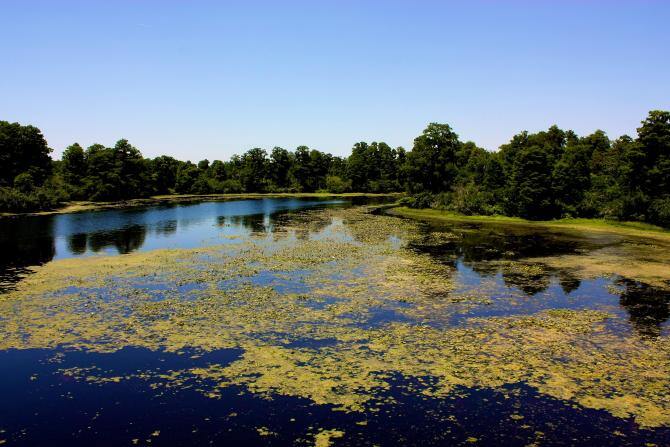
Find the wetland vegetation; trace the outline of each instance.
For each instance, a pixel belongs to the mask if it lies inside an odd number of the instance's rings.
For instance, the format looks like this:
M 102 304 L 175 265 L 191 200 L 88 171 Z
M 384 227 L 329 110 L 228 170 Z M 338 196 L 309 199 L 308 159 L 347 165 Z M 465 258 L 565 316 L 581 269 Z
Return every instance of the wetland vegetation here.
M 0 298 L 0 392 L 0 439 L 8 444 L 180 445 L 230 442 L 275 445 L 561 445 L 565 444 L 666 445 L 670 441 L 670 241 L 662 232 L 634 233 L 464 220 L 422 221 L 370 212 L 369 198 L 283 198 L 176 204 L 2 220 L 3 283 Z

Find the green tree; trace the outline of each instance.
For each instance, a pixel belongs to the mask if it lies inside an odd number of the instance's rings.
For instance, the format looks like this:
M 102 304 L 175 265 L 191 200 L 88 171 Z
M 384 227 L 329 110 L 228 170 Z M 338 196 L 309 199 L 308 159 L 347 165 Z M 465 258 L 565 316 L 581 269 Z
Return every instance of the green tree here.
M 670 112 L 656 110 L 650 112 L 647 118 L 642 122 L 642 126 L 637 129 L 638 135 L 637 141 L 644 152 L 643 166 L 646 174 L 642 188 L 644 192 L 653 198 L 657 198 L 670 195 Z
M 121 196 L 121 174 L 119 170 L 115 155 L 115 151 L 100 144 L 93 144 L 85 151 L 85 156 L 87 167 L 87 174 L 83 182 L 83 187 L 87 197 L 91 200 L 118 200 Z
M 248 192 L 265 192 L 267 185 L 267 179 L 269 163 L 266 151 L 260 148 L 254 148 L 241 155 L 239 177 L 244 190 Z
M 580 214 L 582 202 L 585 194 L 591 186 L 590 170 L 589 167 L 592 149 L 587 145 L 575 142 L 568 145 L 559 160 L 555 163 L 552 174 L 552 192 L 558 208 L 557 211 L 563 214 L 571 216 L 576 216 Z
M 507 205 L 512 214 L 531 219 L 544 219 L 552 217 L 551 182 L 551 167 L 548 163 L 547 152 L 538 146 L 530 146 L 519 151 L 514 161 L 510 183 L 510 200 Z
M 457 136 L 447 124 L 430 123 L 420 136 L 415 139 L 413 148 L 407 155 L 407 167 L 406 172 L 409 191 L 414 192 L 426 191 L 435 193 L 450 190 L 457 176 L 456 154 L 461 144 Z
M 50 156 L 51 149 L 47 145 L 46 141 L 39 129 L 33 126 L 23 126 L 18 123 L 10 123 L 6 121 L 0 121 L 0 186 L 12 186 L 14 180 L 20 173 L 29 172 L 36 185 L 42 185 L 52 171 L 52 162 Z
M 114 145 L 114 152 L 116 164 L 116 169 L 119 175 L 118 198 L 124 199 L 138 197 L 143 197 L 149 195 L 152 191 L 146 186 L 150 185 L 147 166 L 139 150 L 133 146 L 125 139 L 121 139 Z
M 285 191 L 290 185 L 290 174 L 293 162 L 292 154 L 287 150 L 280 147 L 274 147 L 271 153 L 269 166 L 270 178 L 275 187 Z
M 172 157 L 163 155 L 155 158 L 151 160 L 149 170 L 150 170 L 151 182 L 156 193 L 161 194 L 167 194 L 174 190 L 176 182 L 177 173 L 182 162 L 179 161 Z
M 84 150 L 78 143 L 74 143 L 66 148 L 62 156 L 62 160 L 61 169 L 64 181 L 76 187 L 80 187 L 87 172 L 86 160 Z
M 175 191 L 181 194 L 189 194 L 194 192 L 194 186 L 199 177 L 200 173 L 196 165 L 190 162 L 187 162 L 179 166 L 176 177 L 175 186 Z

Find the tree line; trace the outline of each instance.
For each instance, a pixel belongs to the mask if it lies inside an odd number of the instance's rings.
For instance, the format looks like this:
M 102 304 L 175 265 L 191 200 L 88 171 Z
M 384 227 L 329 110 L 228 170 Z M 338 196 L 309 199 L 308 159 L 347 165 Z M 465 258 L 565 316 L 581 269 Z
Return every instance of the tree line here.
M 638 129 L 635 137 L 625 136 L 612 140 L 600 129 L 585 137 L 555 126 L 537 133 L 521 132 L 493 153 L 470 142 L 462 142 L 448 124 L 431 123 L 415 140 L 412 149 L 394 148 L 383 142 L 355 143 L 348 157 L 338 157 L 303 145 L 292 151 L 277 146 L 270 151 L 255 148 L 226 160 L 181 161 L 169 156 L 146 158 L 124 138 L 110 148 L 97 143 L 85 149 L 76 142 L 68 147 L 59 161 L 50 159 L 51 150 L 39 129 L 0 120 L 0 211 L 26 211 L 51 208 L 66 200 L 114 201 L 163 194 L 258 193 L 271 192 L 408 192 L 404 203 L 413 207 L 433 207 L 469 214 L 499 214 L 536 219 L 568 217 L 600 217 L 623 220 L 637 220 L 670 226 L 670 111 L 651 111 Z

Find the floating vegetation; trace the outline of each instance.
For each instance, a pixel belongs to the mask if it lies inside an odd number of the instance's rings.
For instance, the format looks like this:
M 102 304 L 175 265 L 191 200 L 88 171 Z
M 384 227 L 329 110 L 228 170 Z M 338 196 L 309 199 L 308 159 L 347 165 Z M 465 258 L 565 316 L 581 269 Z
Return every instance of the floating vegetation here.
M 418 223 L 392 217 L 367 214 L 364 208 L 304 211 L 270 238 L 259 233 L 232 243 L 195 249 L 167 250 L 60 260 L 39 267 L 0 299 L 0 350 L 59 349 L 111 354 L 129 346 L 193 357 L 224 349 L 237 349 L 241 354 L 230 361 L 166 369 L 147 368 L 121 373 L 105 367 L 59 367 L 61 375 L 95 385 L 111 385 L 130 380 L 145 381 L 154 391 L 189 388 L 215 400 L 233 386 L 268 400 L 280 395 L 300 398 L 338 411 L 366 414 L 395 401 L 389 393 L 391 377 L 400 376 L 413 379 L 406 391 L 426 399 L 445 399 L 464 389 L 495 389 L 522 382 L 543 394 L 589 409 L 602 409 L 619 418 L 631 418 L 642 427 L 670 426 L 670 341 L 664 336 L 646 337 L 613 329 L 611 322 L 621 318 L 609 309 L 592 309 L 586 304 L 569 309 L 542 308 L 529 314 L 486 315 L 487 310 L 500 308 L 499 300 L 512 309 L 538 281 L 544 281 L 566 263 L 581 277 L 623 272 L 615 256 L 628 256 L 627 248 L 566 255 L 556 258 L 485 260 L 486 268 L 499 273 L 518 291 L 494 299 L 490 280 L 465 287 L 457 281 L 456 266 L 411 247 L 421 233 Z M 322 428 L 310 435 L 316 445 L 325 446 L 347 434 L 342 430 Z M 420 241 L 436 248 L 460 236 L 444 230 Z M 625 267 L 632 278 L 652 279 L 653 261 L 648 266 Z M 270 438 L 278 435 L 272 427 L 256 426 L 257 435 Z M 670 271 L 654 270 L 654 283 L 670 278 Z M 469 317 L 455 325 L 450 318 L 465 313 Z M 523 425 L 523 415 L 515 413 L 509 419 Z

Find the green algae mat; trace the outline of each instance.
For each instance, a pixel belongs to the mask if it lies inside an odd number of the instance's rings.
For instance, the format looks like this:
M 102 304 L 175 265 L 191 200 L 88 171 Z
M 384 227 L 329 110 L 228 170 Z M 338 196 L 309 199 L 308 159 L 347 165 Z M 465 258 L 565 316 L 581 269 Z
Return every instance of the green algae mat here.
M 122 256 L 104 250 L 25 267 L 0 297 L 0 371 L 4 398 L 0 406 L 0 444 L 46 445 L 49 439 L 67 445 L 245 445 L 670 445 L 670 247 L 663 241 L 620 235 L 458 223 L 430 224 L 370 213 L 365 206 L 302 208 L 243 224 L 244 231 L 223 231 L 192 247 L 127 250 Z

